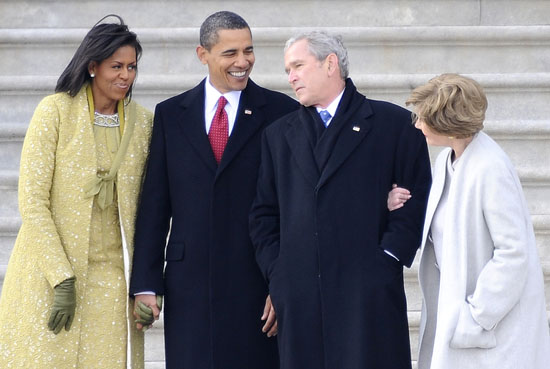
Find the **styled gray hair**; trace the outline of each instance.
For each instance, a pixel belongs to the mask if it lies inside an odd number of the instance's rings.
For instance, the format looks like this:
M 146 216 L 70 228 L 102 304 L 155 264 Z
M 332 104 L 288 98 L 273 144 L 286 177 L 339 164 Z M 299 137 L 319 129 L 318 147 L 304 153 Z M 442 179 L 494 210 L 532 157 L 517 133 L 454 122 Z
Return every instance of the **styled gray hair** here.
M 328 55 L 332 53 L 337 55 L 341 78 L 344 80 L 349 76 L 349 64 L 347 50 L 344 46 L 341 35 L 332 35 L 324 31 L 312 31 L 299 34 L 287 40 L 284 51 L 286 52 L 293 44 L 301 40 L 307 40 L 309 51 L 320 61 L 324 61 Z
M 207 17 L 200 27 L 200 45 L 209 51 L 218 41 L 218 31 L 223 30 L 248 29 L 250 32 L 250 27 L 242 17 L 235 13 L 228 11 L 219 11 Z

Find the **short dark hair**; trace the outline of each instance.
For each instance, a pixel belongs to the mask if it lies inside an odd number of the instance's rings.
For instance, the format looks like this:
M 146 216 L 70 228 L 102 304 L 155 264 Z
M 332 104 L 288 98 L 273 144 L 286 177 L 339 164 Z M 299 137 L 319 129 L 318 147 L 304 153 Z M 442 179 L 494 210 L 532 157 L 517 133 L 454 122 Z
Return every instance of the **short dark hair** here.
M 209 51 L 218 41 L 218 31 L 220 30 L 251 29 L 247 23 L 242 17 L 235 13 L 228 11 L 219 11 L 207 17 L 200 27 L 200 45 Z
M 55 90 L 57 92 L 66 92 L 73 97 L 77 94 L 85 83 L 91 80 L 88 70 L 90 63 L 94 62 L 99 63 L 113 55 L 120 47 L 126 46 L 130 46 L 134 47 L 136 54 L 136 61 L 140 59 L 142 52 L 142 48 L 137 36 L 134 32 L 129 31 L 128 27 L 120 16 L 113 14 L 109 14 L 97 22 L 86 35 L 69 63 L 59 78 Z M 118 18 L 119 23 L 100 23 L 108 17 L 113 17 Z M 128 91 L 126 96 L 131 99 L 133 84 Z

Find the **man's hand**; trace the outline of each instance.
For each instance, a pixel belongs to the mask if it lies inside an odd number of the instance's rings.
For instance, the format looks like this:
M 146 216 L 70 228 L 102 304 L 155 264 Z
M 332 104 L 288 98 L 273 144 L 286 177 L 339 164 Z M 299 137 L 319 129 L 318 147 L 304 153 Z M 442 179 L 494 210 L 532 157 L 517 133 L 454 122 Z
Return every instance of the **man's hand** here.
M 134 314 L 137 329 L 145 331 L 151 327 L 154 321 L 159 319 L 160 310 L 162 306 L 162 297 L 148 294 L 135 295 L 134 309 L 133 316 Z
M 276 336 L 278 331 L 277 326 L 276 314 L 273 306 L 271 300 L 270 295 L 267 295 L 266 301 L 263 314 L 261 319 L 266 321 L 262 329 L 262 332 L 267 333 L 268 337 Z
M 406 189 L 397 186 L 397 184 L 393 184 L 392 189 L 389 193 L 387 202 L 388 208 L 391 211 L 398 209 L 404 206 L 404 205 L 411 197 L 410 191 Z

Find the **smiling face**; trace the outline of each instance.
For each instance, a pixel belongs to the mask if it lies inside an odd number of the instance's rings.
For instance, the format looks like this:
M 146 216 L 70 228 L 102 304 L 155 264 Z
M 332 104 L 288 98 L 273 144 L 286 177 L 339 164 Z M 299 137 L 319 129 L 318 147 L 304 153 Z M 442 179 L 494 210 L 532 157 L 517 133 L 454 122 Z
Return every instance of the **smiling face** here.
M 307 40 L 303 39 L 291 45 L 286 51 L 284 56 L 285 66 L 285 70 L 288 75 L 288 80 L 296 95 L 301 104 L 305 106 L 313 106 L 326 107 L 339 92 L 335 95 L 331 88 L 331 84 L 327 83 L 329 79 L 328 60 L 320 61 L 310 52 Z
M 251 34 L 248 28 L 242 29 L 227 29 L 217 31 L 218 42 L 208 50 L 202 46 L 197 47 L 197 54 L 202 63 L 208 65 L 210 80 L 211 84 L 221 93 L 226 93 L 232 91 L 242 91 L 246 86 L 255 61 Z
M 117 102 L 125 98 L 136 77 L 136 72 L 137 64 L 135 47 L 127 45 L 119 48 L 108 58 L 98 63 L 92 62 L 89 67 L 89 74 L 96 74 L 92 81 L 92 91 L 94 100 L 95 110 L 104 114 L 115 114 Z

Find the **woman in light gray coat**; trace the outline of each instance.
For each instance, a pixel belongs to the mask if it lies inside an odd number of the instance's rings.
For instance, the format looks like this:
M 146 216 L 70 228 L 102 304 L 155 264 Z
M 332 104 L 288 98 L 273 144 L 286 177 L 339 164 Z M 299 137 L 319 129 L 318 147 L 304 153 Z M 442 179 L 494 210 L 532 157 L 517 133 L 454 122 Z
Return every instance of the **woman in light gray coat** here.
M 420 342 L 418 369 L 446 369 L 488 368 L 509 369 L 541 369 L 550 367 L 550 341 L 544 294 L 544 283 L 532 225 L 519 179 L 509 159 L 503 151 L 491 138 L 481 131 L 488 102 L 481 86 L 471 79 L 455 74 L 444 74 L 415 89 L 406 103 L 413 105 L 417 117 L 415 126 L 425 134 L 428 144 L 447 147 L 439 154 L 434 168 L 432 188 L 429 197 L 423 236 L 419 275 L 423 298 L 423 305 L 419 337 Z M 402 192 L 406 200 L 407 190 L 395 189 Z

